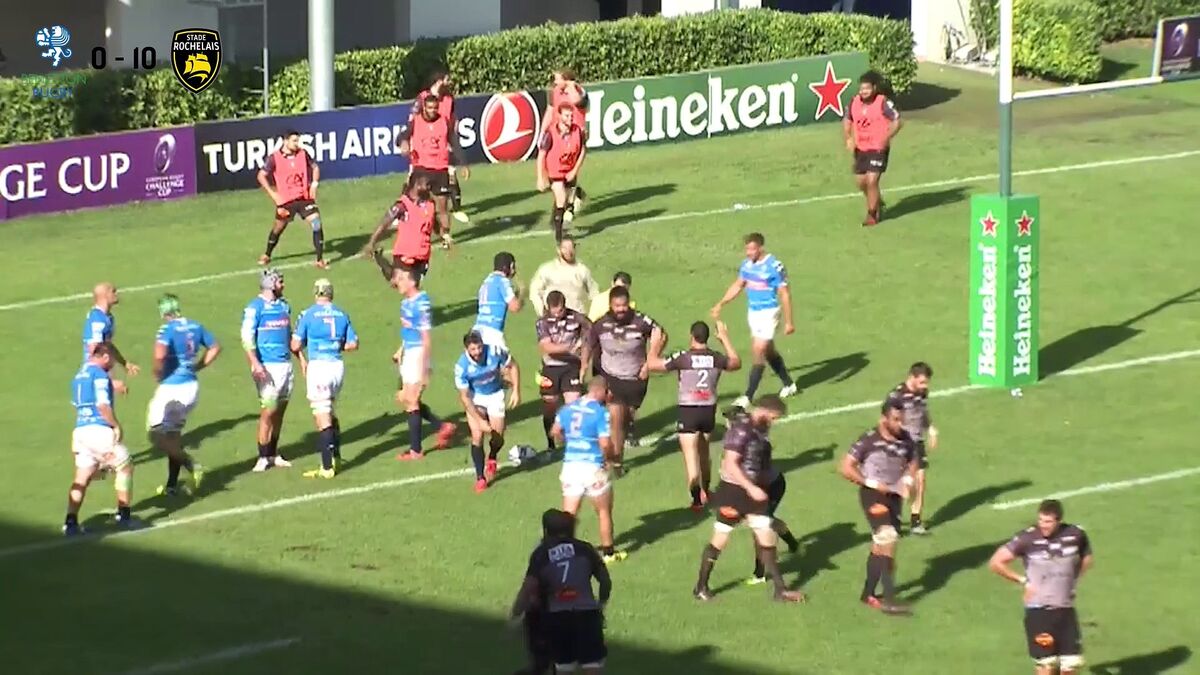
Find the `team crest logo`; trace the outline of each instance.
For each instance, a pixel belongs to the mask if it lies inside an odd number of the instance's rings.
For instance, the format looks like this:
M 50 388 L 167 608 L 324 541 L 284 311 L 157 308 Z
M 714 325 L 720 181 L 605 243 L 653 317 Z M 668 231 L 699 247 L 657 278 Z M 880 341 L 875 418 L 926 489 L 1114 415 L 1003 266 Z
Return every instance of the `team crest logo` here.
M 527 91 L 493 95 L 483 109 L 480 120 L 481 136 L 481 149 L 491 163 L 523 161 L 530 157 L 536 147 L 540 117 L 535 101 Z
M 218 31 L 209 29 L 187 29 L 174 32 L 172 43 L 172 63 L 174 72 L 183 86 L 194 93 L 201 93 L 215 82 L 221 67 L 221 45 Z
M 1045 632 L 1037 634 L 1034 638 L 1034 642 L 1039 646 L 1046 649 L 1054 648 L 1053 647 L 1055 643 L 1054 637 L 1050 634 Z
M 718 510 L 721 517 L 731 520 L 735 520 L 740 517 L 740 513 L 736 508 L 729 506 L 723 506 Z

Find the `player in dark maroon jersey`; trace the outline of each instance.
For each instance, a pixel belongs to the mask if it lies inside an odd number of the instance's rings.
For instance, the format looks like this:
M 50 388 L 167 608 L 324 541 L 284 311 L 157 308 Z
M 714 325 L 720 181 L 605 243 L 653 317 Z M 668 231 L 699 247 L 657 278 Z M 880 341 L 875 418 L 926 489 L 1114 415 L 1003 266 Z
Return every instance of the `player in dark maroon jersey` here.
M 691 343 L 689 349 L 675 353 L 666 359 L 656 358 L 649 359 L 648 364 L 651 371 L 676 373 L 678 380 L 678 415 L 677 430 L 680 447 L 684 460 L 688 487 L 692 500 L 692 511 L 700 511 L 707 502 L 711 481 L 710 436 L 716 426 L 717 388 L 721 373 L 737 371 L 741 365 L 741 360 L 728 336 L 726 324 L 716 321 L 716 334 L 726 353 L 714 351 L 707 346 L 710 335 L 708 324 L 698 320 L 690 327 Z
M 904 428 L 916 443 L 918 468 L 915 476 L 916 480 L 910 502 L 911 532 L 918 535 L 925 535 L 927 530 L 921 516 L 923 510 L 928 463 L 926 445 L 932 450 L 937 448 L 938 438 L 937 428 L 933 426 L 928 407 L 929 382 L 933 374 L 932 368 L 925 362 L 917 362 L 911 366 L 905 381 L 896 386 L 888 395 L 888 399 L 896 401 L 903 409 Z
M 546 296 L 546 307 L 544 315 L 536 321 L 535 330 L 543 363 L 538 384 L 543 403 L 543 424 L 549 452 L 555 452 L 555 440 L 551 432 L 560 403 L 570 404 L 583 393 L 586 366 L 590 361 L 587 343 L 587 337 L 592 325 L 584 315 L 567 307 L 564 293 L 555 289 Z

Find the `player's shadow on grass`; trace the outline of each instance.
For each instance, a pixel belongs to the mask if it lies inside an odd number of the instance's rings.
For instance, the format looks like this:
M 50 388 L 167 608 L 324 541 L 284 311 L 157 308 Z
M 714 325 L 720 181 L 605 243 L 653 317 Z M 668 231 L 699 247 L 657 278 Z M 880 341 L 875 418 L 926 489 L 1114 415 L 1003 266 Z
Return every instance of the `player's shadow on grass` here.
M 797 387 L 802 391 L 809 389 L 828 382 L 843 382 L 863 371 L 871 363 L 866 352 L 859 351 L 832 358 L 812 362 L 793 367 L 789 370 L 794 376 Z
M 518 203 L 536 199 L 540 195 L 532 190 L 518 190 L 511 192 L 499 194 L 477 200 L 472 199 L 469 193 L 464 196 L 464 210 L 473 217 L 486 214 L 494 210 L 502 209 Z M 465 184 L 467 190 L 469 190 L 470 181 Z
M 810 448 L 796 455 L 789 457 L 781 457 L 777 448 L 772 460 L 773 466 L 785 475 L 797 470 L 813 465 L 829 462 L 833 459 L 836 449 L 836 445 L 831 444 L 824 446 Z
M 466 318 L 475 317 L 477 310 L 477 300 L 474 296 L 469 299 L 457 301 L 449 304 L 435 304 L 433 308 L 433 325 L 438 326 L 448 324 Z M 461 336 L 455 336 L 455 339 L 451 340 L 455 352 L 461 349 Z
M 838 569 L 831 559 L 855 547 L 863 545 L 870 540 L 870 536 L 857 531 L 854 524 L 847 522 L 833 524 L 800 537 L 800 550 L 795 554 L 780 551 L 781 562 L 780 567 L 781 572 L 792 587 L 800 587 L 812 580 L 822 571 Z M 720 567 L 727 564 L 739 566 L 738 570 L 745 570 L 744 574 L 715 588 L 714 595 L 734 589 L 750 576 L 755 561 L 751 558 L 741 561 L 735 560 L 731 557 L 722 557 Z M 786 497 L 780 510 L 786 511 L 788 503 Z
M 1200 286 L 1168 299 L 1118 324 L 1087 327 L 1076 331 L 1042 347 L 1039 351 L 1039 370 L 1042 379 L 1070 369 L 1124 343 L 1140 334 L 1142 330 L 1133 325 L 1174 306 L 1200 301 Z
M 629 529 L 621 531 L 613 543 L 618 547 L 632 553 L 658 542 L 672 533 L 688 530 L 706 521 L 708 516 L 706 511 L 694 512 L 686 506 L 640 515 L 638 523 Z
M 987 562 L 997 547 L 996 543 L 992 542 L 968 547 L 935 556 L 927 560 L 925 570 L 918 579 L 908 581 L 898 586 L 897 591 L 908 603 L 915 603 L 944 587 L 954 575 L 962 571 L 978 569 Z
M 677 190 L 677 185 L 673 183 L 664 183 L 653 185 L 647 185 L 601 194 L 588 193 L 588 198 L 585 202 L 582 214 L 595 215 L 614 208 L 636 204 L 652 198 L 660 197 L 672 194 Z
M 130 546 L 122 537 L 59 541 L 46 532 L 0 520 L 0 541 L 43 543 L 62 546 L 4 559 L 7 604 L 23 610 L 24 620 L 0 633 L 0 653 L 5 654 L 6 673 L 64 672 L 78 665 L 78 654 L 89 653 L 87 672 L 162 672 L 178 669 L 178 662 L 196 660 L 197 671 L 246 670 L 265 673 L 346 673 L 349 654 L 356 674 L 415 673 L 510 673 L 524 664 L 521 633 L 506 629 L 502 606 L 517 589 L 503 587 L 504 599 L 485 612 L 471 611 L 380 589 L 399 590 L 397 580 L 413 573 L 396 557 L 411 545 L 402 537 L 385 537 L 383 545 L 339 546 L 336 517 L 315 520 L 299 541 L 270 527 L 233 528 L 228 537 L 201 539 L 208 546 L 218 543 L 226 548 L 207 551 L 213 556 L 173 555 L 154 549 L 187 534 L 146 532 L 137 535 L 138 546 Z M 620 614 L 609 616 L 609 671 L 616 673 L 677 673 L 685 663 L 689 675 L 800 675 L 802 671 L 743 666 L 721 657 L 705 637 L 676 636 L 671 649 L 656 649 L 615 636 L 624 632 Z M 488 578 L 505 585 L 519 581 L 530 551 L 522 547 L 497 552 L 467 538 L 459 553 L 469 560 L 488 559 L 495 568 Z M 103 623 L 115 598 L 122 598 L 121 624 L 130 628 L 106 634 L 104 650 L 94 650 L 95 638 L 86 631 L 63 631 L 60 617 L 69 616 L 86 625 Z M 87 569 L 114 571 L 100 583 L 74 583 L 68 592 L 45 592 L 78 575 L 83 560 Z M 618 576 L 613 596 L 632 607 L 647 606 L 648 598 L 633 598 Z M 187 607 L 164 621 L 164 602 Z M 516 538 L 532 542 L 538 531 L 515 533 Z M 208 635 L 207 641 L 180 640 L 179 635 Z M 262 520 L 261 515 L 247 514 L 242 524 Z M 253 645 L 249 653 L 236 654 L 241 645 Z M 231 648 L 235 653 L 222 660 L 219 654 Z
M 612 216 L 588 222 L 585 216 L 575 221 L 579 228 L 572 235 L 582 240 L 599 234 L 605 230 L 656 218 L 666 213 L 666 209 L 660 208 L 645 210 Z
M 885 210 L 885 216 L 887 220 L 897 219 L 904 216 L 920 212 L 966 201 L 968 194 L 966 187 L 959 186 L 945 189 L 906 195 L 897 201 L 887 206 Z
M 1188 646 L 1178 645 L 1161 651 L 1124 658 L 1092 665 L 1089 670 L 1096 675 L 1158 675 L 1169 671 L 1187 662 L 1192 655 L 1192 650 Z
M 542 232 L 549 238 L 552 232 L 550 225 L 550 219 L 551 209 L 548 201 L 545 209 L 537 210 L 515 215 L 504 215 L 476 220 L 469 226 L 456 226 L 455 243 L 460 244 L 498 235 L 520 235 L 528 233 L 532 236 L 538 226 L 542 225 Z M 497 241 L 497 252 L 502 246 Z
M 961 95 L 961 90 L 924 82 L 913 82 L 910 90 L 896 97 L 897 106 L 902 110 L 908 112 L 921 110 L 944 104 Z
M 239 416 L 209 422 L 184 432 L 182 442 L 184 448 L 193 453 L 201 464 L 205 464 L 203 452 L 203 442 L 228 431 L 244 423 L 257 419 L 259 415 L 252 413 L 247 413 Z M 153 447 L 149 447 L 133 455 L 134 464 L 165 458 L 165 454 Z
M 993 502 L 1001 495 L 1030 486 L 1033 482 L 1023 479 L 1001 484 L 982 487 L 966 492 L 957 495 L 944 504 L 928 519 L 929 523 L 936 526 L 949 523 L 963 516 L 982 505 Z

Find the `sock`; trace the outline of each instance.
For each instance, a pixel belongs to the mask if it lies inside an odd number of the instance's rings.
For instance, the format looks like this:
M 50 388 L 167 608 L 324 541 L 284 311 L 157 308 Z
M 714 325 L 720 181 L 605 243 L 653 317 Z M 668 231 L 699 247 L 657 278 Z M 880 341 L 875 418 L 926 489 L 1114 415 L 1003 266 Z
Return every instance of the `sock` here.
M 278 455 L 278 450 L 279 432 L 278 430 L 273 433 L 269 443 L 270 452 L 270 456 L 273 457 Z
M 874 554 L 870 554 L 868 558 L 866 579 L 861 598 L 864 601 L 875 595 L 876 588 L 883 573 L 884 560 L 882 556 L 878 556 Z
M 761 557 L 756 546 L 756 552 L 754 570 L 753 574 L 754 578 L 765 578 L 765 573 Z
M 553 436 L 551 430 L 555 421 L 555 413 L 543 411 L 542 418 L 543 426 L 547 443 L 548 450 L 555 451 L 555 441 Z
M 477 480 L 480 480 L 484 478 L 484 454 L 482 445 L 471 444 L 471 456 L 474 466 Z
M 755 365 L 751 366 L 747 388 L 744 395 L 749 399 L 753 399 L 761 381 L 765 368 L 763 365 Z
M 78 522 L 78 515 L 73 513 L 67 513 L 63 524 L 69 527 L 77 527 L 79 523 Z
M 758 547 L 758 554 L 766 576 L 770 578 L 773 583 L 775 594 L 779 594 L 784 593 L 787 589 L 778 564 L 778 553 L 776 547 L 772 546 L 770 547 Z
M 320 261 L 323 260 L 324 238 L 323 228 L 315 227 L 312 233 L 312 240 L 314 249 L 316 256 L 316 260 Z
M 279 241 L 280 235 L 273 230 L 268 234 L 267 245 L 265 251 L 265 255 L 269 257 L 271 256 Z
M 272 457 L 271 446 L 269 442 L 265 444 L 261 443 L 258 444 L 258 452 L 260 458 L 268 458 Z
M 795 553 L 799 548 L 799 543 L 792 532 L 789 530 L 779 533 L 777 533 L 779 538 L 787 544 L 790 553 Z
M 420 416 L 426 421 L 436 428 L 440 428 L 443 422 L 438 416 L 434 414 L 431 408 L 426 403 L 421 403 L 419 409 Z
M 496 460 L 503 446 L 504 439 L 493 436 L 489 442 L 489 447 L 488 460 Z
M 340 451 L 341 445 L 340 426 L 340 422 L 335 415 L 332 420 L 333 440 L 333 456 L 338 459 L 341 459 Z
M 408 414 L 408 426 L 410 450 L 418 453 L 422 452 L 421 443 L 421 415 L 419 411 L 410 411 Z
M 895 590 L 894 581 L 894 560 L 888 557 L 880 556 L 881 576 L 883 591 L 883 596 L 886 602 L 890 602 L 894 601 Z
M 182 466 L 183 465 L 175 460 L 175 459 L 168 457 L 168 475 L 166 483 L 166 488 L 172 488 L 176 487 Z
M 701 505 L 701 494 L 702 490 L 699 484 L 697 483 L 690 486 L 690 491 L 693 505 Z
M 918 527 L 922 522 L 922 520 L 920 512 L 911 513 L 911 518 L 910 522 L 912 527 Z
M 194 462 L 192 457 L 188 454 L 184 452 L 184 458 L 179 461 L 181 467 L 186 470 L 190 473 L 194 472 Z
M 579 185 L 577 183 L 574 191 L 575 199 L 578 200 L 586 200 L 586 194 L 583 188 Z
M 600 549 L 601 554 L 605 556 L 613 556 L 615 552 L 615 548 L 612 544 L 607 546 L 601 546 Z
M 697 589 L 707 589 L 709 584 L 709 579 L 713 568 L 720 555 L 721 551 L 710 544 L 708 544 L 702 552 L 702 557 L 697 585 Z
M 130 506 L 126 505 L 118 505 L 117 512 L 117 516 L 118 520 L 127 521 L 131 519 L 131 511 Z
M 787 370 L 782 356 L 775 352 L 772 352 L 767 359 L 770 366 L 777 377 L 782 381 L 785 386 L 790 386 L 793 382 Z
M 563 234 L 563 226 L 565 207 L 558 207 L 556 206 L 553 211 L 552 222 L 556 241 L 561 241 Z
M 456 181 L 451 183 L 450 182 L 451 198 L 451 211 L 462 211 L 462 196 L 460 184 Z
M 334 434 L 332 426 L 319 431 L 316 443 L 318 452 L 320 453 L 322 469 L 328 470 L 333 468 Z

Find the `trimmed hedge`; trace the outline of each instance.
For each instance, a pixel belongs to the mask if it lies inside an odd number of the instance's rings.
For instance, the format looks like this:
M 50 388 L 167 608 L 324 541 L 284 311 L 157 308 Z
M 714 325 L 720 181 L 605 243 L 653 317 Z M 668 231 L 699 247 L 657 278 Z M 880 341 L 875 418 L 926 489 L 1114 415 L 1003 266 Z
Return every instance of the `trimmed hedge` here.
M 1094 0 L 1101 10 L 1101 31 L 1105 40 L 1110 41 L 1130 37 L 1150 37 L 1156 34 L 1158 21 L 1163 18 L 1200 14 L 1200 0 Z
M 1100 74 L 1102 65 L 1100 49 L 1102 43 L 1101 22 L 1103 11 L 1091 0 L 1014 0 L 1014 69 L 1021 73 L 1056 80 L 1075 83 L 1095 81 Z M 977 25 L 982 31 L 990 48 L 998 44 L 998 0 L 977 0 L 972 4 Z
M 459 95 L 546 87 L 552 69 L 570 65 L 584 81 L 593 82 L 660 75 L 848 51 L 865 51 L 872 67 L 883 73 L 897 92 L 909 90 L 917 72 L 908 23 L 851 14 L 797 14 L 763 10 L 713 12 L 679 18 L 635 17 L 609 22 L 540 26 L 454 40 L 424 40 L 408 46 L 348 52 L 335 55 L 335 104 L 341 106 L 388 103 L 413 97 L 440 63 L 448 65 L 458 83 Z M 142 128 L 257 115 L 261 108 L 260 98 L 249 92 L 259 86 L 255 71 L 224 66 L 217 82 L 200 96 L 181 88 L 168 67 L 147 74 L 133 71 L 82 71 L 58 74 L 50 78 L 79 78 L 76 97 L 59 100 L 33 99 L 33 80 L 0 78 L 0 144 L 45 140 L 80 134 Z M 306 60 L 283 67 L 272 79 L 270 98 L 272 114 L 307 112 L 310 80 Z

